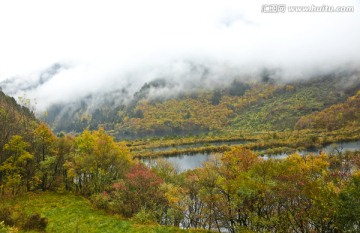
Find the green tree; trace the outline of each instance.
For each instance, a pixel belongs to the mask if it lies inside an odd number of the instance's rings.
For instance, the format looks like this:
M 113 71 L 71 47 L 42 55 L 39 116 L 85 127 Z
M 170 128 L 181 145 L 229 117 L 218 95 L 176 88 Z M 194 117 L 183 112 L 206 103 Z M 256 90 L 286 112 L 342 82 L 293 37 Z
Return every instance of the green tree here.
M 37 173 L 38 178 L 41 179 L 41 186 L 42 190 L 46 190 L 49 186 L 50 177 L 49 177 L 52 171 L 53 167 L 56 162 L 56 157 L 57 153 L 56 146 L 56 142 L 57 138 L 51 130 L 45 123 L 41 123 L 34 131 L 34 137 L 35 165 L 35 169 Z
M 14 196 L 16 194 L 21 190 L 21 187 L 29 187 L 31 178 L 29 174 L 29 170 L 33 159 L 33 155 L 28 152 L 29 144 L 23 140 L 21 136 L 16 135 L 10 138 L 10 142 L 4 145 L 4 151 L 8 158 L 1 164 L 0 169 L 1 173 L 2 173 L 5 185 L 3 190 L 9 188 Z
M 336 221 L 338 229 L 343 231 L 350 232 L 358 232 L 360 225 L 360 198 L 359 200 L 360 194 L 360 173 L 358 172 L 353 175 L 352 179 L 346 187 L 340 192 L 339 197 L 337 208 L 336 217 Z
M 68 173 L 66 167 L 66 161 L 71 160 L 74 153 L 74 142 L 75 138 L 73 136 L 67 135 L 62 135 L 58 138 L 57 143 L 57 158 L 53 171 L 52 178 L 50 181 L 50 188 L 57 187 L 65 188 L 65 190 L 70 190 L 71 188 L 72 180 L 68 178 Z
M 131 165 L 132 163 L 132 158 L 129 150 L 124 143 L 116 143 L 111 136 L 107 135 L 103 128 L 98 129 L 100 130 L 90 132 L 86 130 L 75 139 L 75 150 L 73 158 L 67 160 L 66 165 L 68 171 L 68 175 L 73 178 L 78 189 L 82 193 L 86 195 L 102 192 L 116 180 L 122 178 Z

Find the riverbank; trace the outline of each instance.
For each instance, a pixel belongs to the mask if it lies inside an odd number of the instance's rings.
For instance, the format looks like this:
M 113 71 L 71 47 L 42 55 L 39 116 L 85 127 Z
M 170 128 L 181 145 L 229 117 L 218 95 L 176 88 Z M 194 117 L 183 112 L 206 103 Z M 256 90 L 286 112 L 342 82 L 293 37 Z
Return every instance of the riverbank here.
M 360 140 L 360 129 L 355 129 L 353 130 L 342 130 L 327 132 L 329 131 L 312 131 L 306 130 L 298 131 L 276 132 L 270 132 L 247 134 L 242 134 L 241 136 L 237 137 L 232 136 L 228 138 L 223 137 L 217 138 L 213 138 L 195 139 L 190 137 L 177 140 L 175 139 L 160 139 L 149 141 L 138 141 L 129 146 L 135 158 L 158 157 L 168 157 L 186 154 L 209 153 L 222 153 L 230 150 L 232 146 L 239 146 L 256 151 L 261 155 L 273 154 L 290 153 L 297 151 L 302 151 L 318 149 L 330 144 L 335 143 L 358 141 Z M 186 144 L 186 148 L 182 146 Z M 218 143 L 218 145 L 214 144 L 211 143 Z

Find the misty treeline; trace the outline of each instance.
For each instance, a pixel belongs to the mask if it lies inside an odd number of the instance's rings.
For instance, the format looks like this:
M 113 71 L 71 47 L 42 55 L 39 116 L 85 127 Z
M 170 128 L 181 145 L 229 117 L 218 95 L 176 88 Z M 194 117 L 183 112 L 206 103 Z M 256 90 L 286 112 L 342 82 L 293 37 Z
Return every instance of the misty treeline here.
M 239 130 L 252 132 L 280 130 L 309 129 L 319 128 L 331 130 L 341 128 L 348 122 L 352 121 L 356 123 L 359 117 L 354 110 L 358 106 L 352 106 L 358 99 L 347 105 L 337 109 L 333 108 L 329 111 L 317 116 L 315 112 L 321 112 L 334 105 L 342 103 L 356 94 L 360 87 L 360 81 L 359 76 L 348 74 L 331 75 L 316 77 L 306 80 L 295 80 L 286 82 L 266 76 L 260 81 L 251 80 L 235 79 L 225 87 L 221 85 L 207 89 L 205 83 L 200 87 L 187 90 L 163 80 L 155 80 L 145 85 L 136 93 L 128 98 L 128 102 L 121 102 L 115 93 L 122 93 L 123 89 L 113 93 L 101 94 L 95 94 L 72 103 L 55 104 L 49 107 L 47 114 L 42 119 L 51 125 L 55 132 L 81 132 L 85 129 L 95 130 L 103 126 L 106 131 L 123 138 L 134 138 L 154 136 L 183 135 L 194 135 L 202 133 Z M 179 88 L 181 92 L 172 91 L 177 95 L 167 95 L 165 90 L 171 90 Z M 349 107 L 353 109 L 342 116 L 332 113 L 340 110 L 345 113 Z
M 116 142 L 101 128 L 95 131 L 85 131 L 77 136 L 61 135 L 56 136 L 45 123 L 40 123 L 20 134 L 13 134 L 8 141 L 2 142 L 0 171 L 1 193 L 2 197 L 9 198 L 31 191 L 52 191 L 77 193 L 90 199 L 98 208 L 146 223 L 151 222 L 188 228 L 201 228 L 210 230 L 236 232 L 245 230 L 262 232 L 266 231 L 285 232 L 326 232 L 350 230 L 355 231 L 359 228 L 360 210 L 360 153 L 335 151 L 335 154 L 327 154 L 301 156 L 296 153 L 283 160 L 270 159 L 266 160 L 260 158 L 252 151 L 239 147 L 214 157 L 200 168 L 181 173 L 172 165 L 163 160 L 156 160 L 147 166 L 132 157 L 126 144 Z

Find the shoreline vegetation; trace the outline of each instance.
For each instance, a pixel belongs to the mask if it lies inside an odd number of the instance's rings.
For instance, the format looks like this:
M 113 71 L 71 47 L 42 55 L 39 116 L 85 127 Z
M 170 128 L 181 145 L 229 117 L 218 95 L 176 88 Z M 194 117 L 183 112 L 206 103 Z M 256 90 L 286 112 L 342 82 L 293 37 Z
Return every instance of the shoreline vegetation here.
M 265 154 L 269 154 L 292 153 L 301 150 L 305 150 L 313 148 L 319 148 L 334 143 L 348 142 L 360 140 L 360 128 L 355 129 L 345 129 L 333 131 L 313 131 L 307 130 L 283 132 L 272 132 L 252 134 L 243 134 L 239 137 L 231 136 L 229 138 L 223 137 L 202 138 L 202 139 L 193 138 L 169 139 L 162 138 L 150 140 L 140 140 L 133 142 L 135 143 L 126 142 L 133 154 L 134 158 L 159 157 L 174 156 L 182 154 L 209 153 L 222 153 L 231 150 L 232 146 L 237 146 L 255 151 L 261 156 Z M 205 146 L 185 148 L 181 148 L 182 145 L 196 145 L 201 143 Z M 238 141 L 243 143 L 236 145 L 226 145 L 229 142 L 235 142 Z M 214 146 L 209 144 L 214 143 L 222 142 L 224 145 Z M 173 148 L 169 150 L 161 150 L 161 148 Z

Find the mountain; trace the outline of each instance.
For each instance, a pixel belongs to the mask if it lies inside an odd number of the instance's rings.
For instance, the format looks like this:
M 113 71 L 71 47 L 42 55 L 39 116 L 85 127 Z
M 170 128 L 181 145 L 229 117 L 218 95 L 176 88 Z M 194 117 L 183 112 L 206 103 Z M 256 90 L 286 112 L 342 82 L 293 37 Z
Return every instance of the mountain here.
M 107 131 L 120 138 L 133 137 L 193 134 L 212 132 L 244 131 L 249 132 L 276 130 L 290 130 L 302 128 L 313 128 L 313 123 L 305 124 L 309 118 L 320 116 L 323 111 L 327 114 L 329 108 L 338 114 L 352 104 L 346 104 L 351 96 L 357 100 L 357 93 L 360 88 L 360 76 L 356 73 L 347 73 L 349 74 L 326 75 L 305 80 L 298 80 L 286 82 L 267 77 L 257 81 L 243 81 L 243 79 L 235 79 L 227 86 L 211 89 L 201 88 L 189 91 L 183 90 L 172 96 L 160 95 L 165 88 L 173 88 L 173 83 L 163 79 L 159 79 L 145 84 L 128 102 L 120 101 L 116 97 L 124 94 L 127 90 L 119 90 L 112 93 L 101 94 L 101 96 L 91 95 L 79 101 L 75 101 L 71 104 L 60 104 L 52 105 L 42 119 L 51 125 L 55 131 L 80 132 L 85 128 L 96 129 L 100 126 L 104 127 Z M 102 99 L 101 104 L 93 104 L 98 99 Z M 352 114 L 351 119 L 358 118 L 358 114 Z M 347 113 L 343 113 L 343 120 L 347 119 Z M 340 124 L 337 128 L 341 127 L 345 124 Z M 357 111 L 353 107 L 352 112 Z
M 15 99 L 4 94 L 0 88 L 0 152 L 3 147 L 13 135 L 20 135 L 25 138 L 29 138 L 31 130 L 38 124 L 37 120 L 34 115 L 27 107 L 19 105 L 15 100 Z M 23 104 L 27 105 L 28 101 L 29 100 L 23 99 Z
M 40 73 L 35 73 L 26 77 L 18 77 L 16 76 L 8 79 L 1 82 L 1 86 L 4 91 L 7 95 L 14 96 L 21 94 L 24 92 L 32 91 L 48 82 L 58 74 L 62 71 L 68 69 L 67 65 L 62 64 L 58 63 L 54 63 L 54 64 L 39 72 Z

